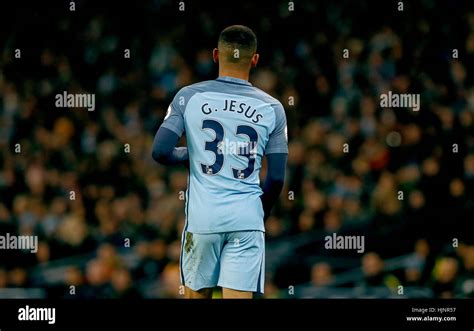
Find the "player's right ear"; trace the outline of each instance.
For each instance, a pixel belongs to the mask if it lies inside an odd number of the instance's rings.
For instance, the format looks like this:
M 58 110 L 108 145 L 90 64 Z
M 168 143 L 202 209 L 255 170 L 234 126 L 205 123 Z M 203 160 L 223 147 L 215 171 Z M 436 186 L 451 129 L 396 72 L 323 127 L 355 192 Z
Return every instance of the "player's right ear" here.
M 259 60 L 259 55 L 260 54 L 256 53 L 252 56 L 251 63 L 251 68 L 257 67 L 256 66 Z
M 219 49 L 215 48 L 213 50 L 213 61 L 216 63 L 218 63 L 218 50 Z

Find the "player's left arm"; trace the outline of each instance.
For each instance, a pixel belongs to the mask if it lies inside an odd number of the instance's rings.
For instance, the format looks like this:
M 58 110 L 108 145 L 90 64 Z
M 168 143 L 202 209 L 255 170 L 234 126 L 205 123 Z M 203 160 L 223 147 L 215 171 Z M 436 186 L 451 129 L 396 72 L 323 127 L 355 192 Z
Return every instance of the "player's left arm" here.
M 187 164 L 189 160 L 187 147 L 175 147 L 177 143 L 180 138 L 176 133 L 169 129 L 165 127 L 161 126 L 157 132 L 154 139 L 152 150 L 152 155 L 153 159 L 159 163 L 166 165 Z
M 284 184 L 285 173 L 287 162 L 288 150 L 287 127 L 286 118 L 283 106 L 280 104 L 275 106 L 275 127 L 273 131 L 270 135 L 269 140 L 266 146 L 265 151 L 267 162 L 267 172 L 263 187 L 263 193 L 261 197 L 264 213 L 264 220 L 266 220 L 269 216 L 273 207 L 278 199 Z
M 184 87 L 176 95 L 169 107 L 164 120 L 157 132 L 155 136 L 152 148 L 152 158 L 159 163 L 166 165 L 172 165 L 181 164 L 188 165 L 189 161 L 188 151 L 187 147 L 176 147 L 177 143 L 184 132 L 184 120 L 185 102 L 182 101 L 189 96 L 189 92 Z

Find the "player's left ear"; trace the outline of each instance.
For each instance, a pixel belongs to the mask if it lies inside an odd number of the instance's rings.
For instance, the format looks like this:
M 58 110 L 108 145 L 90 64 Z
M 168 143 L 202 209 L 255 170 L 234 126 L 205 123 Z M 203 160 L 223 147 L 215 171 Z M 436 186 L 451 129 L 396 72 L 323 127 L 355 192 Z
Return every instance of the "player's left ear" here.
M 219 49 L 215 48 L 213 50 L 213 59 L 214 63 L 218 63 L 218 50 Z
M 256 67 L 257 64 L 259 59 L 259 55 L 260 54 L 256 53 L 252 56 L 251 63 L 251 67 L 253 67 L 251 68 Z

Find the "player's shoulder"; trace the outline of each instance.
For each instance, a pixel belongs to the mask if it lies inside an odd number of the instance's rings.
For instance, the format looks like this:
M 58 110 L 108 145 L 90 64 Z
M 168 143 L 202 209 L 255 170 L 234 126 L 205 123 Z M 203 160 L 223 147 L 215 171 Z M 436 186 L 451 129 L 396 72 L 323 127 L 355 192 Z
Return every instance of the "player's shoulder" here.
M 188 103 L 193 97 L 200 93 L 204 92 L 209 89 L 209 85 L 211 81 L 204 81 L 198 82 L 193 84 L 182 87 L 177 91 L 174 97 L 173 101 L 173 105 L 180 108 L 183 113 L 184 113 Z
M 275 125 L 279 127 L 282 126 L 286 126 L 286 115 L 285 110 L 281 102 L 266 92 L 256 87 L 252 86 L 255 92 L 253 93 L 257 94 L 262 101 L 270 105 L 270 106 L 273 111 L 275 121 Z
M 264 102 L 269 104 L 276 110 L 284 110 L 283 106 L 280 101 L 266 92 L 258 88 L 259 87 L 252 86 L 252 88 L 255 94 L 258 98 Z
M 205 80 L 207 81 L 203 81 L 195 83 L 182 87 L 177 93 L 177 95 L 184 95 L 195 94 L 201 92 L 205 92 L 209 87 L 213 85 L 215 81 L 213 80 Z
M 271 95 L 255 86 L 252 86 L 252 88 L 259 99 L 268 104 L 273 110 L 273 112 L 277 121 L 280 121 L 285 120 L 286 116 L 285 111 L 285 109 L 279 100 L 271 96 Z

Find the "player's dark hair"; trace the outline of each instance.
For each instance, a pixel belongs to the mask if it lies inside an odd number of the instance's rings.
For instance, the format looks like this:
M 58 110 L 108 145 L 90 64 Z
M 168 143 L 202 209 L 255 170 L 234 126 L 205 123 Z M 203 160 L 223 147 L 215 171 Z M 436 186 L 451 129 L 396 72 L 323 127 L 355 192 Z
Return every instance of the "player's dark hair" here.
M 219 49 L 223 48 L 235 50 L 239 50 L 240 56 L 238 57 L 232 56 L 228 56 L 227 59 L 231 62 L 237 62 L 246 61 L 250 59 L 252 55 L 256 52 L 257 46 L 257 38 L 254 32 L 249 28 L 245 26 L 241 25 L 233 25 L 226 28 L 220 33 L 218 41 L 218 45 Z

